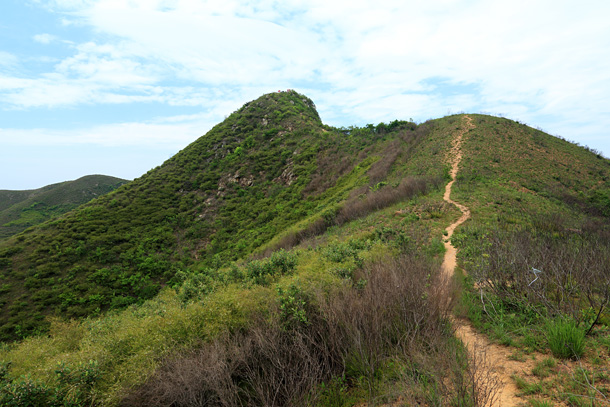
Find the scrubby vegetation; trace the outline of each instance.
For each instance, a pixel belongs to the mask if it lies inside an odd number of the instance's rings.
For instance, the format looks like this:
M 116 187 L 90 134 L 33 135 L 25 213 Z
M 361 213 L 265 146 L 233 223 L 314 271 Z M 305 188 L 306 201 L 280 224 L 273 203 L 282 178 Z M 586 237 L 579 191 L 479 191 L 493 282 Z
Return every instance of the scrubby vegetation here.
M 324 404 L 331 400 L 338 406 L 356 398 L 349 390 L 357 387 L 371 401 L 401 395 L 413 401 L 436 402 L 459 398 L 458 390 L 467 390 L 468 384 L 461 389 L 454 388 L 455 380 L 463 381 L 463 366 L 453 356 L 461 351 L 453 341 L 448 319 L 447 291 L 430 288 L 447 286 L 438 282 L 439 272 L 430 273 L 430 266 L 410 254 L 394 260 L 379 260 L 369 263 L 340 285 L 325 290 L 318 286 L 305 289 L 293 282 L 286 289 L 278 288 L 278 301 L 244 331 L 232 334 L 226 333 L 212 342 L 185 353 L 170 355 L 152 378 L 123 400 L 124 405 L 161 406 L 219 405 L 232 406 L 240 405 L 293 406 Z M 418 382 L 422 376 L 429 380 L 389 395 L 386 383 L 399 379 Z M 185 372 L 176 376 L 175 371 Z
M 549 352 L 558 358 L 581 360 L 592 355 L 599 360 L 610 361 L 609 349 L 599 344 L 608 338 L 610 287 L 610 221 L 608 217 L 609 203 L 604 197 L 610 196 L 610 162 L 589 151 L 520 124 L 503 119 L 475 115 L 477 128 L 469 133 L 463 164 L 456 186 L 456 199 L 470 206 L 473 213 L 472 221 L 455 234 L 453 241 L 460 249 L 460 262 L 468 274 L 464 299 L 468 316 L 473 323 L 501 343 L 518 347 L 523 352 Z M 579 388 L 580 402 L 568 401 L 574 395 L 566 377 L 551 391 L 552 385 L 537 383 L 531 394 L 542 394 L 546 385 L 550 386 L 546 394 L 556 400 L 573 405 L 588 405 L 584 400 L 606 402 L 610 383 L 601 379 L 595 386 Z M 597 373 L 606 374 L 605 369 L 594 369 Z
M 463 158 L 452 198 L 470 207 L 473 217 L 452 235 L 464 275 L 457 286 L 444 280 L 440 268 L 444 252 L 443 231 L 460 213 L 442 199 L 442 185 L 450 178 L 447 157 L 453 135 L 463 124 L 459 115 L 418 124 L 403 121 L 337 129 L 322 124 L 311 100 L 293 91 L 266 95 L 249 103 L 166 163 L 127 185 L 72 212 L 0 243 L 1 296 L 0 399 L 5 405 L 173 405 L 348 406 L 362 404 L 485 406 L 497 398 L 498 380 L 492 366 L 467 352 L 455 337 L 450 316 L 456 299 L 459 311 L 494 340 L 515 348 L 513 358 L 524 359 L 537 352 L 544 354 L 529 374 L 513 378 L 530 405 L 605 403 L 610 392 L 610 334 L 608 309 L 610 298 L 610 162 L 603 157 L 520 124 L 495 117 L 471 115 L 475 127 L 464 135 Z
M 392 161 L 416 149 L 432 126 L 419 127 L 409 122 L 393 122 L 391 130 L 361 129 L 341 130 L 322 125 L 312 101 L 294 91 L 264 96 L 247 104 L 205 135 L 162 165 L 122 188 L 76 210 L 61 218 L 25 232 L 0 244 L 1 295 L 0 338 L 6 340 L 43 332 L 48 328 L 47 315 L 81 318 L 124 307 L 154 297 L 165 284 L 177 284 L 175 276 L 180 271 L 188 273 L 200 267 L 215 267 L 244 257 L 267 244 L 277 235 L 297 224 L 333 215 L 355 189 L 364 188 L 358 195 L 367 196 L 371 177 L 398 185 L 400 180 Z M 427 179 L 412 182 L 423 191 L 436 174 L 431 165 L 426 165 L 418 175 Z M 322 174 L 335 180 L 329 184 L 320 182 Z
M 17 385 L 31 390 L 25 396 L 51 405 L 58 396 L 65 394 L 66 384 L 52 374 L 59 365 L 78 373 L 86 366 L 95 366 L 95 379 L 92 385 L 76 384 L 70 387 L 81 400 L 92 400 L 93 404 L 154 405 L 242 405 L 341 405 L 364 398 L 373 401 L 402 399 L 436 404 L 445 400 L 466 403 L 487 393 L 477 393 L 480 378 L 486 371 L 473 369 L 459 343 L 455 341 L 448 319 L 450 308 L 448 285 L 440 280 L 438 257 L 426 249 L 431 239 L 416 227 L 420 220 L 409 217 L 390 216 L 395 208 L 363 219 L 345 229 L 326 232 L 328 242 L 290 252 L 280 251 L 265 259 L 248 261 L 217 270 L 207 268 L 182 278 L 184 283 L 148 302 L 102 318 L 77 322 L 53 321 L 50 337 L 32 337 L 17 345 L 7 345 L 0 356 L 14 363 L 7 370 L 4 392 L 9 396 Z M 352 228 L 367 229 L 372 230 L 353 238 Z M 372 226 L 385 218 L 384 226 Z

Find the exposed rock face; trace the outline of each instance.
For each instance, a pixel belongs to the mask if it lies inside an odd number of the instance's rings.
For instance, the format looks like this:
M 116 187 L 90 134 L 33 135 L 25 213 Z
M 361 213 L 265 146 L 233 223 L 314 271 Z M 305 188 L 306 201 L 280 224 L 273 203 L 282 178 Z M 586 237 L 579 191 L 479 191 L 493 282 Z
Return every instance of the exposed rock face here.
M 274 182 L 277 182 L 287 186 L 289 186 L 295 181 L 297 177 L 295 175 L 293 171 L 293 163 L 292 159 L 289 159 L 286 167 L 280 176 L 275 179 L 274 178 Z
M 243 187 L 248 187 L 253 185 L 254 179 L 253 175 L 245 176 L 240 175 L 239 170 L 235 174 L 224 177 L 219 180 L 218 185 L 217 195 L 224 196 L 225 192 L 224 191 L 229 183 L 235 183 Z

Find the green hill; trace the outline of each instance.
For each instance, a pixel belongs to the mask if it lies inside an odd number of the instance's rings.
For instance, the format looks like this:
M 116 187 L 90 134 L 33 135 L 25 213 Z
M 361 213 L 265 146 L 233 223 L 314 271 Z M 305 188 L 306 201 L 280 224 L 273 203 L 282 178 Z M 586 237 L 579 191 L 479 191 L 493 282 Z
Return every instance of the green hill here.
M 23 334 L 45 325 L 44 315 L 83 317 L 111 308 L 118 308 L 153 297 L 164 284 L 174 281 L 175 273 L 197 266 L 215 266 L 247 256 L 270 242 L 273 238 L 302 221 L 313 222 L 322 216 L 328 219 L 334 216 L 338 205 L 353 193 L 366 194 L 369 186 L 384 181 L 397 158 L 415 148 L 427 132 L 426 127 L 399 121 L 372 128 L 333 129 L 322 124 L 312 101 L 295 91 L 267 95 L 247 104 L 209 132 L 163 164 L 125 186 L 55 220 L 28 230 L 0 245 L 3 275 L 0 319 L 2 338 L 10 338 L 17 330 Z M 439 176 L 443 170 L 429 165 L 416 169 L 414 175 Z
M 20 191 L 0 190 L 0 239 L 19 233 L 28 228 L 59 216 L 97 197 L 114 190 L 127 182 L 118 178 L 100 175 L 90 175 L 74 180 L 46 186 L 41 189 Z
M 58 218 L 29 229 L 0 243 L 1 338 L 20 341 L 0 347 L 0 401 L 22 399 L 82 405 L 260 405 L 295 405 L 344 406 L 366 402 L 376 404 L 400 401 L 408 405 L 485 405 L 493 390 L 482 377 L 493 374 L 479 361 L 470 359 L 455 337 L 450 316 L 454 308 L 492 338 L 525 353 L 552 349 L 551 327 L 564 320 L 575 324 L 575 331 L 587 337 L 584 357 L 591 361 L 593 388 L 574 385 L 569 375 L 541 364 L 538 385 L 521 380 L 524 395 L 566 403 L 610 391 L 602 368 L 610 358 L 607 303 L 610 299 L 610 161 L 586 149 L 507 119 L 470 114 L 473 126 L 464 133 L 461 164 L 451 198 L 470 207 L 473 216 L 452 235 L 461 268 L 468 274 L 449 292 L 441 268 L 444 228 L 459 217 L 460 211 L 443 201 L 444 184 L 450 179 L 448 159 L 455 134 L 465 129 L 467 115 L 455 115 L 419 124 L 403 121 L 356 127 L 335 128 L 322 124 L 311 99 L 292 91 L 265 95 L 249 103 L 159 167 L 124 186 Z M 532 267 L 547 273 L 533 283 Z

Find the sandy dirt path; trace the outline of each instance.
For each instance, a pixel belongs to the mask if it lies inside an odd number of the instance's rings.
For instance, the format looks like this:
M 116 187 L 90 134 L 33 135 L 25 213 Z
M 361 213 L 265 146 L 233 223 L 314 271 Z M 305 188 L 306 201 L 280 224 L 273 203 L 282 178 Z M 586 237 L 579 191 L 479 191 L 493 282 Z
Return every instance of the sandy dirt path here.
M 500 381 L 500 388 L 492 404 L 493 407 L 500 406 L 505 407 L 516 406 L 525 401 L 516 396 L 518 390 L 510 376 L 514 373 L 521 374 L 531 371 L 531 363 L 519 362 L 507 358 L 512 352 L 509 348 L 491 343 L 486 337 L 476 332 L 467 321 L 459 319 L 454 321 L 457 326 L 456 335 L 465 344 L 473 358 L 489 368 Z M 451 242 L 451 238 L 456 228 L 470 218 L 470 210 L 465 206 L 451 199 L 451 190 L 458 172 L 462 154 L 461 146 L 464 135 L 475 126 L 469 116 L 464 116 L 463 123 L 460 129 L 455 135 L 449 157 L 449 161 L 451 165 L 451 181 L 446 185 L 444 200 L 458 207 L 462 213 L 461 217 L 454 223 L 447 227 L 444 242 L 446 250 L 442 267 L 443 272 L 452 277 L 456 266 L 456 250 Z

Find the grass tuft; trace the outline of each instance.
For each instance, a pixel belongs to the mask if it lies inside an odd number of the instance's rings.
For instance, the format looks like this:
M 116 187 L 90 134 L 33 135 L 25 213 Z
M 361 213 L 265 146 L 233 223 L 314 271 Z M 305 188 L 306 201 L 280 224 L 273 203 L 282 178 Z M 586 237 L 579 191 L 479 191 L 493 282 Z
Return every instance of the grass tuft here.
M 558 318 L 547 322 L 546 329 L 546 333 L 549 347 L 555 357 L 563 359 L 577 359 L 583 356 L 584 350 L 584 343 L 585 333 L 573 320 L 561 318 Z

